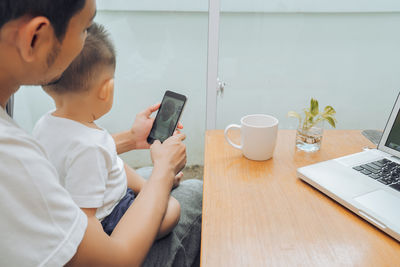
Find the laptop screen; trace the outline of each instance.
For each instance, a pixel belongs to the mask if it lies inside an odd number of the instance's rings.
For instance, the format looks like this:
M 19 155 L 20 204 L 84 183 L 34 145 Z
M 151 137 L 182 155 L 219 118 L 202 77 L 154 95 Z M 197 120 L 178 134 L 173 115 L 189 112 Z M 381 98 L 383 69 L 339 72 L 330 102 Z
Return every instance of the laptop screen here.
M 400 93 L 399 93 L 388 120 L 384 129 L 382 137 L 378 145 L 378 149 L 384 152 L 388 153 L 392 155 L 400 158 Z
M 386 146 L 390 148 L 400 152 L 400 112 L 398 112 L 394 122 L 387 139 L 385 145 Z

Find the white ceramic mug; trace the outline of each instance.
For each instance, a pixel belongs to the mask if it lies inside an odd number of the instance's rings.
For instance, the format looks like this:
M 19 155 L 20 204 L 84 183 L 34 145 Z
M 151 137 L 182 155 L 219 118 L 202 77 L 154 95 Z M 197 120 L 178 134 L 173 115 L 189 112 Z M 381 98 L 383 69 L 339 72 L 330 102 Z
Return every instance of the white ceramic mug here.
M 273 154 L 276 142 L 279 121 L 274 116 L 259 114 L 255 114 L 253 115 L 248 115 L 241 118 L 241 125 L 233 124 L 227 126 L 224 133 L 226 141 L 235 148 L 242 150 L 243 155 L 248 159 L 260 161 L 270 159 Z M 230 129 L 235 128 L 240 129 L 241 141 L 240 145 L 232 143 L 227 134 Z

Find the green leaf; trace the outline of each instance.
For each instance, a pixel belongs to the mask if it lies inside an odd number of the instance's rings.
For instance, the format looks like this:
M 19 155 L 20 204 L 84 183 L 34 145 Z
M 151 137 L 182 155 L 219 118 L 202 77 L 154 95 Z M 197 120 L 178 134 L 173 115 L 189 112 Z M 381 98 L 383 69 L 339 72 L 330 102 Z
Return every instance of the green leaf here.
M 310 104 L 310 113 L 314 116 L 318 115 L 319 113 L 319 105 L 317 100 L 313 98 L 312 97 Z
M 331 115 L 337 114 L 336 113 L 335 109 L 331 106 L 326 106 L 324 109 L 324 114 Z
M 312 117 L 313 116 L 309 110 L 310 109 L 305 109 L 303 110 L 306 117 L 307 118 L 311 116 Z
M 303 111 L 305 116 L 305 120 L 308 120 L 309 116 L 311 116 L 311 113 L 307 110 L 309 109 L 304 109 Z
M 334 129 L 336 126 L 336 121 L 333 117 L 329 116 L 324 117 L 324 118 L 327 122 L 328 120 L 328 122 Z
M 319 111 L 319 104 L 317 100 L 313 98 L 311 98 L 310 104 L 310 108 L 305 108 L 303 109 L 304 115 L 304 119 L 302 119 L 301 115 L 296 112 L 290 111 L 288 114 L 289 117 L 295 117 L 299 119 L 299 126 L 303 129 L 308 129 L 314 126 L 320 122 L 323 121 L 327 121 L 332 127 L 336 128 L 336 125 L 337 121 L 335 117 L 336 111 L 333 107 L 329 105 L 325 107 L 323 112 L 321 114 Z

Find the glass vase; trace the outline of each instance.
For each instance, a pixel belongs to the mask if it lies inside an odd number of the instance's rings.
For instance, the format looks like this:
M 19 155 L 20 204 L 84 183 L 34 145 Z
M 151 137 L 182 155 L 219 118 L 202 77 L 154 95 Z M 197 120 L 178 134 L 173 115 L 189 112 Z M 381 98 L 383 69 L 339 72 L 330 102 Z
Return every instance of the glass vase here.
M 319 150 L 320 149 L 323 133 L 323 127 L 322 125 L 318 125 L 307 129 L 303 129 L 299 127 L 297 130 L 296 135 L 296 147 L 300 150 L 307 152 L 314 152 Z

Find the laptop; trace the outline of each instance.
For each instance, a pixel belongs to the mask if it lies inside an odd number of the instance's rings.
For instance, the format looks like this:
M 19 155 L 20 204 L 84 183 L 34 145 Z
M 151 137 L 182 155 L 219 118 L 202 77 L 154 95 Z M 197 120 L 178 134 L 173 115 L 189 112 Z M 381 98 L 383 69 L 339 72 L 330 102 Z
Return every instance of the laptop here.
M 399 94 L 386 125 L 377 149 L 368 149 L 361 152 L 303 167 L 297 170 L 298 177 L 349 209 L 361 217 L 399 241 L 400 241 L 400 111 L 400 94 Z

